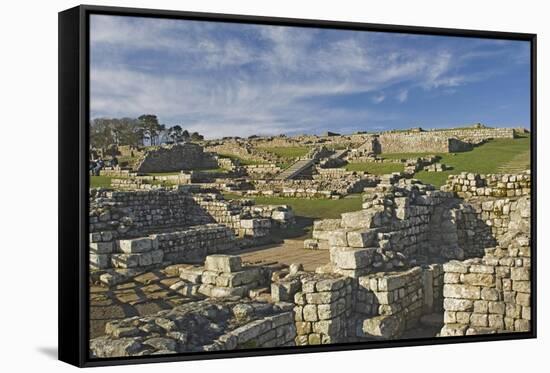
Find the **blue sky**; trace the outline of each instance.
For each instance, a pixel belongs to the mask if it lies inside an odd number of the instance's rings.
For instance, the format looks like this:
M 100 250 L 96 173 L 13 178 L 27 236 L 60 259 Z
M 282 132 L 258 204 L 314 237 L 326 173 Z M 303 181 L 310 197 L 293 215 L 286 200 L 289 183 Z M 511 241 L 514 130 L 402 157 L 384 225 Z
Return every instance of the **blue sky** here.
M 144 113 L 157 114 L 161 122 L 169 126 L 177 124 L 191 131 L 197 131 L 208 137 L 316 133 L 327 131 L 350 133 L 363 130 L 376 131 L 420 126 L 424 128 L 441 128 L 481 122 L 491 126 L 530 126 L 529 101 L 530 58 L 528 42 L 287 27 L 114 16 L 92 15 L 91 20 L 91 98 L 91 117 L 136 117 Z

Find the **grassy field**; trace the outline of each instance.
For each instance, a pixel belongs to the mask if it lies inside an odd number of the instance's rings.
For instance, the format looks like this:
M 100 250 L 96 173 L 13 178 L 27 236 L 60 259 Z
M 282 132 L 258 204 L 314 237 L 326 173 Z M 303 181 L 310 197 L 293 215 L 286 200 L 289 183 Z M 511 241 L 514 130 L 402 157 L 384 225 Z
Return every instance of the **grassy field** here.
M 90 176 L 90 187 L 93 188 L 109 188 L 111 184 L 110 185 L 112 177 L 108 176 Z
M 295 215 L 303 217 L 316 219 L 331 218 L 339 218 L 341 213 L 360 210 L 362 204 L 362 200 L 360 194 L 354 194 L 338 200 L 322 199 L 308 199 L 294 198 L 272 197 L 251 197 L 260 205 L 290 205 L 294 211 Z M 250 198 L 230 194 L 224 194 L 226 199 Z
M 457 174 L 461 172 L 469 172 L 486 174 L 493 173 L 518 171 L 528 169 L 530 165 L 530 136 L 514 139 L 495 139 L 473 149 L 472 151 L 460 153 L 445 153 L 435 154 L 441 156 L 440 162 L 453 169 L 442 172 L 431 172 L 421 171 L 415 174 L 415 177 L 425 183 L 429 183 L 438 187 L 444 184 L 450 174 Z M 407 158 L 407 154 L 381 155 L 389 159 L 389 156 L 399 158 Z M 417 152 L 414 156 L 421 156 Z
M 271 153 L 283 158 L 290 159 L 301 157 L 306 155 L 310 149 L 305 146 L 296 146 L 292 147 L 259 147 L 258 149 Z
M 218 153 L 218 155 L 222 158 L 228 158 L 239 162 L 241 166 L 242 164 L 243 166 L 247 165 L 253 165 L 264 164 L 267 162 L 263 161 L 249 160 L 230 154 L 226 154 Z
M 387 174 L 394 172 L 403 172 L 404 168 L 403 164 L 399 163 L 384 163 L 366 162 L 361 163 L 350 163 L 344 166 L 348 171 L 366 171 L 372 174 L 378 175 Z

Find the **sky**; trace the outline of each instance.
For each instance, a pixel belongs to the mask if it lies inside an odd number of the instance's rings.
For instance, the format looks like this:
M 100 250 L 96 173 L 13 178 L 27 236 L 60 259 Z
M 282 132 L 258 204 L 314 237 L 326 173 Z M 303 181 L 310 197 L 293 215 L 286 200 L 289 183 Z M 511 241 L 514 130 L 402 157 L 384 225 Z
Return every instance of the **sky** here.
M 380 131 L 413 127 L 442 128 L 480 123 L 495 127 L 530 127 L 530 59 L 529 42 L 388 33 L 226 23 L 102 15 L 92 15 L 90 25 L 90 117 L 137 117 L 142 114 L 156 114 L 161 122 L 169 127 L 177 124 L 190 131 L 197 131 L 209 138 L 228 136 L 318 134 L 328 131 L 346 134 L 361 131 Z

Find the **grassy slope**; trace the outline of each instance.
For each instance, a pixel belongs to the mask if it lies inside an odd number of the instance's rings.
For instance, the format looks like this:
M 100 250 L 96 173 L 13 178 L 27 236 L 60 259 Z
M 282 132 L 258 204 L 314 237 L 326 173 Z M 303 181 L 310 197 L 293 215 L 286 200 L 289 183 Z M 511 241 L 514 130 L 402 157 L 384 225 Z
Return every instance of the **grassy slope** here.
M 93 188 L 109 188 L 110 186 L 111 181 L 112 177 L 106 176 L 90 176 L 90 187 Z
M 267 162 L 253 160 L 249 160 L 230 154 L 216 153 L 222 158 L 228 158 L 230 159 L 239 161 L 241 165 L 245 166 L 246 165 L 253 165 L 264 164 Z
M 295 146 L 293 147 L 259 147 L 260 150 L 263 150 L 279 156 L 283 158 L 291 159 L 304 156 L 308 153 L 310 147 L 302 146 Z
M 296 216 L 318 219 L 327 218 L 338 218 L 342 212 L 356 211 L 361 209 L 362 200 L 360 195 L 356 194 L 339 200 L 321 199 L 308 199 L 294 198 L 272 197 L 251 197 L 260 205 L 281 205 L 283 204 L 291 206 Z M 227 199 L 242 198 L 244 197 L 230 194 L 224 194 Z
M 346 170 L 351 171 L 366 171 L 372 174 L 378 175 L 387 174 L 394 172 L 403 172 L 404 168 L 403 164 L 397 163 L 382 163 L 366 162 L 361 163 L 350 163 L 345 166 Z
M 473 149 L 469 152 L 449 154 L 446 153 L 436 154 L 442 157 L 441 162 L 453 169 L 442 172 L 432 172 L 420 171 L 414 176 L 426 183 L 430 183 L 438 187 L 444 184 L 450 174 L 457 174 L 461 172 L 465 172 L 484 173 L 482 174 L 503 172 L 505 165 L 510 164 L 511 169 L 520 170 L 529 168 L 530 137 L 526 137 L 515 139 L 496 139 Z M 382 155 L 385 157 L 391 156 L 393 158 L 406 158 L 408 154 L 395 154 L 393 155 Z M 418 152 L 412 156 L 419 156 Z

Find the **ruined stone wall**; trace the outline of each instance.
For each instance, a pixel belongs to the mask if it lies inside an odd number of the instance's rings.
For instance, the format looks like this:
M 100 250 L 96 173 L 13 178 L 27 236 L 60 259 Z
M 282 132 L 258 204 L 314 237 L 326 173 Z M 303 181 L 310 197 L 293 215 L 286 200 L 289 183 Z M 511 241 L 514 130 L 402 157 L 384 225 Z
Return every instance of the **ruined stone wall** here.
M 352 280 L 348 278 L 325 278 L 319 276 L 302 279 L 301 290 L 294 295 L 295 306 L 294 311 L 297 332 L 296 345 L 311 345 L 341 343 L 346 341 L 348 327 L 347 323 L 352 315 Z
M 228 251 L 236 248 L 235 237 L 234 233 L 225 226 L 216 224 L 208 224 L 164 233 L 154 234 L 132 239 L 112 239 L 108 241 L 104 239 L 105 233 L 91 233 L 90 238 L 90 265 L 93 270 L 103 270 L 112 268 L 121 269 L 144 269 L 153 267 L 163 263 L 183 263 L 202 262 L 207 255 Z
M 269 164 L 249 165 L 244 166 L 244 167 L 246 171 L 249 175 L 254 177 L 255 176 L 267 177 L 275 175 L 281 172 L 281 168 L 276 165 L 277 164 L 270 163 Z
M 220 300 L 211 298 L 203 300 L 198 300 L 178 306 L 170 310 L 164 310 L 152 315 L 143 317 L 137 316 L 109 322 L 105 326 L 105 335 L 90 340 L 90 352 L 92 357 L 108 358 L 113 357 L 140 356 L 154 354 L 167 354 L 208 351 L 245 349 L 265 347 L 293 346 L 296 333 L 292 312 L 286 308 L 284 304 L 272 304 L 241 299 L 237 300 Z
M 527 246 L 509 250 L 496 249 L 490 250 L 484 258 L 462 262 L 452 262 L 445 264 L 444 306 L 445 310 L 444 319 L 445 325 L 441 332 L 441 336 L 448 336 L 529 331 L 531 327 L 531 293 L 530 254 Z
M 294 217 L 289 206 L 252 206 L 253 201 L 225 201 L 220 194 L 210 193 L 199 193 L 191 194 L 184 190 L 172 190 L 160 189 L 152 191 L 109 191 L 91 190 L 90 207 L 90 256 L 92 269 L 103 270 L 111 268 L 145 268 L 165 262 L 177 263 L 202 261 L 207 255 L 226 252 L 237 247 L 261 243 L 268 239 L 270 230 L 273 226 L 286 227 L 293 222 Z
M 380 145 L 382 154 L 387 153 L 420 152 L 424 153 L 427 152 L 446 153 L 451 151 L 449 147 L 449 137 L 435 133 L 425 132 L 410 133 L 404 132 L 398 133 L 381 133 L 378 139 Z
M 365 315 L 365 318 L 359 318 L 356 329 L 358 337 L 371 338 L 395 338 L 401 335 L 405 330 L 415 326 L 423 312 L 424 304 L 424 293 L 422 277 L 422 270 L 419 266 L 403 272 L 387 273 L 382 272 L 359 278 L 357 295 L 356 312 Z
M 515 137 L 515 130 L 512 128 L 466 128 L 462 129 L 436 130 L 429 131 L 429 133 L 436 133 L 450 137 L 455 137 L 465 142 L 474 144 L 478 144 L 489 139 L 507 138 L 510 139 Z
M 141 173 L 162 172 L 169 172 L 185 170 L 199 169 L 218 168 L 217 160 L 210 154 L 204 152 L 202 146 L 192 143 L 185 143 L 183 144 L 178 144 L 158 147 L 147 150 L 142 158 L 136 167 L 136 171 Z
M 362 192 L 364 188 L 375 185 L 379 179 L 377 176 L 355 172 L 342 171 L 331 169 L 322 169 L 320 173 L 312 176 L 313 179 L 265 180 L 260 180 L 254 181 L 254 190 L 249 190 L 244 193 L 247 195 L 256 195 L 275 196 L 305 198 L 333 198 L 333 196 L 343 196 L 352 193 L 357 193 Z
M 516 197 L 529 195 L 531 191 L 531 178 L 530 171 L 529 170 L 518 174 L 487 174 L 487 175 L 463 172 L 458 175 L 450 175 L 443 189 L 455 192 L 460 198 L 471 198 L 476 196 L 495 197 Z
M 514 210 L 510 212 L 505 229 L 495 237 L 498 241 L 496 245 L 485 250 L 485 256 L 461 262 L 455 261 L 445 264 L 444 291 L 445 325 L 441 331 L 441 336 L 446 336 L 529 331 L 531 327 L 531 233 L 530 197 L 522 197 L 514 203 Z
M 100 176 L 117 177 L 132 177 L 137 176 L 137 173 L 130 169 L 114 168 L 108 167 L 110 168 L 105 168 L 100 170 L 99 173 Z

